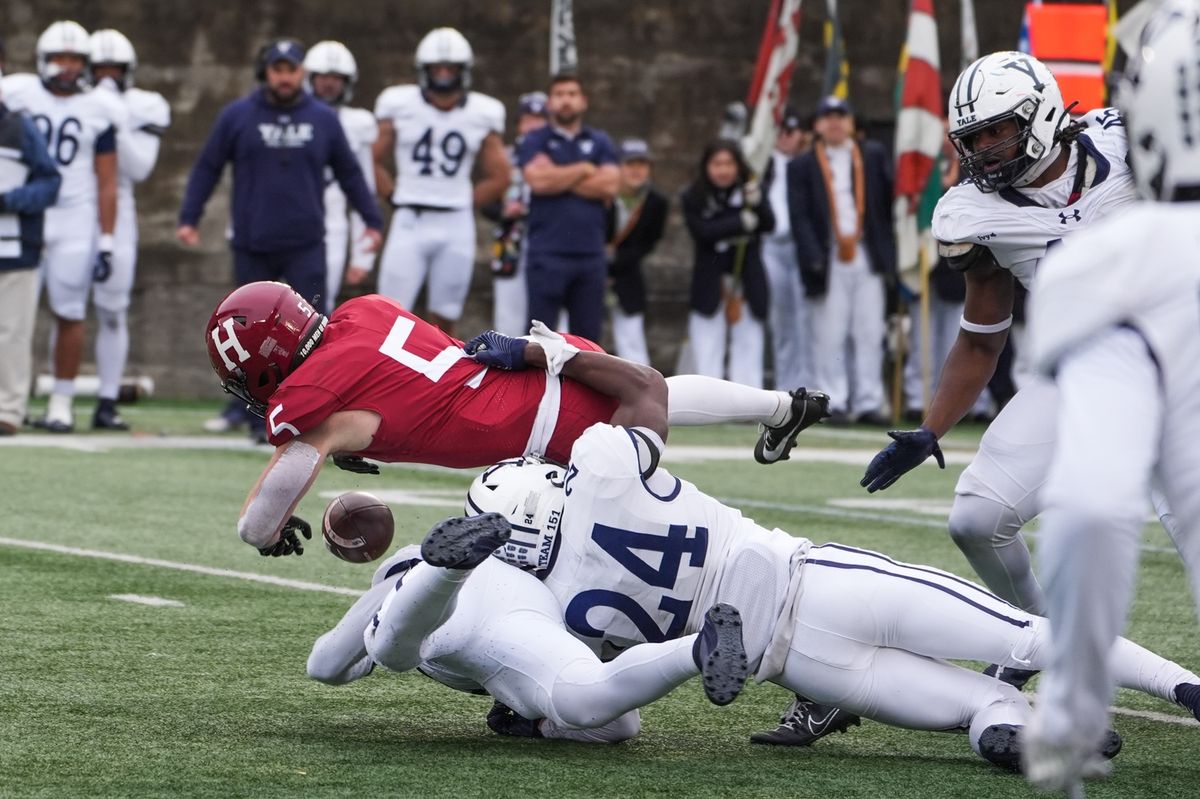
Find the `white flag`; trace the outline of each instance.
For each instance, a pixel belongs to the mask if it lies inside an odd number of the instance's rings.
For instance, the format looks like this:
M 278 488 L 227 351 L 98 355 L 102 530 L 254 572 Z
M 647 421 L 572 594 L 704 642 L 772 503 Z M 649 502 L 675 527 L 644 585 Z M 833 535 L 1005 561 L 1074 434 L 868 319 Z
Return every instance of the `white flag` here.
M 573 17 L 573 0 L 552 0 L 552 15 L 550 37 L 550 76 L 562 73 L 571 73 L 577 71 L 578 63 Z

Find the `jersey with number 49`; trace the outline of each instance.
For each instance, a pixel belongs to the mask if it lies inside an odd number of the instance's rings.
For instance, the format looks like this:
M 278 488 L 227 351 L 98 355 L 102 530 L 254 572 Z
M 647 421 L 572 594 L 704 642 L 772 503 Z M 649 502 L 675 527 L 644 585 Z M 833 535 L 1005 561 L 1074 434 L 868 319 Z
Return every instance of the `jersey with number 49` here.
M 549 378 L 544 370 L 532 369 L 512 372 L 486 368 L 464 355 L 463 343 L 411 314 L 390 298 L 373 295 L 348 300 L 332 314 L 320 345 L 281 383 L 268 404 L 267 430 L 270 443 L 277 446 L 316 427 L 335 412 L 367 409 L 382 419 L 369 447 L 358 454 L 385 462 L 417 462 L 459 468 L 480 467 L 533 451 L 564 463 L 569 456 L 571 444 L 590 424 L 611 418 L 617 403 L 569 379 Z M 532 446 L 535 423 L 549 422 L 545 446 Z M 571 338 L 582 349 L 600 349 L 584 339 Z
M 0 78 L 0 96 L 10 110 L 23 112 L 31 118 L 47 143 L 49 154 L 55 161 L 63 178 L 56 208 L 97 204 L 97 184 L 94 158 L 97 153 L 115 152 L 117 132 L 124 127 L 126 112 L 119 99 L 105 91 L 89 90 L 65 96 L 57 96 L 45 88 L 38 76 L 31 74 L 15 74 Z
M 659 466 L 645 479 L 649 449 L 659 443 L 642 431 L 598 423 L 584 432 L 573 448 L 563 489 L 565 502 L 560 530 L 545 582 L 562 603 L 567 629 L 602 655 L 638 643 L 668 640 L 699 631 L 707 608 L 720 601 L 735 605 L 743 616 L 745 646 L 752 665 L 762 656 L 784 607 L 793 570 L 793 556 L 808 549 L 809 541 L 762 527 Z
M 419 86 L 403 85 L 386 88 L 377 99 L 374 116 L 381 122 L 392 122 L 395 132 L 396 187 L 391 200 L 395 205 L 417 205 L 451 209 L 471 208 L 473 203 L 471 175 L 475 159 L 485 139 L 491 132 L 503 136 L 505 121 L 505 108 L 498 100 L 478 92 L 467 92 L 462 103 L 447 111 L 439 110 L 425 98 Z
M 1047 186 L 1036 189 L 1005 189 L 998 192 L 983 193 L 971 182 L 960 183 L 945 193 L 936 206 L 932 224 L 933 236 L 944 244 L 977 245 L 989 248 L 1000 266 L 1010 271 L 1027 289 L 1031 287 L 1038 262 L 1054 243 L 1096 223 L 1136 199 L 1131 172 L 1126 161 L 1128 150 L 1124 123 L 1117 109 L 1105 108 L 1090 112 L 1081 119 L 1087 124 L 1086 130 L 1078 135 L 1070 150 L 1070 159 L 1063 175 Z M 1077 184 L 1081 193 L 1074 202 L 1067 204 Z M 1080 174 L 1080 151 L 1087 154 Z

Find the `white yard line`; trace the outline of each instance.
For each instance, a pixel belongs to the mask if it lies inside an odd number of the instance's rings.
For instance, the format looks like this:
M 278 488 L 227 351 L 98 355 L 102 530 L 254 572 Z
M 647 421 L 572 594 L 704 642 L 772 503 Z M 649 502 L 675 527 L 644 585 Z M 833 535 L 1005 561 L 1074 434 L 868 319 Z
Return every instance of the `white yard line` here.
M 362 589 L 353 589 L 259 574 L 144 557 L 119 553 L 73 547 L 28 540 L 0 537 L 0 545 L 10 546 L 41 551 L 142 565 L 219 577 L 237 579 L 300 590 L 329 593 L 354 597 L 362 596 Z
M 185 607 L 184 603 L 178 601 L 155 596 L 151 596 L 134 594 L 115 594 L 108 597 L 110 599 L 154 607 Z

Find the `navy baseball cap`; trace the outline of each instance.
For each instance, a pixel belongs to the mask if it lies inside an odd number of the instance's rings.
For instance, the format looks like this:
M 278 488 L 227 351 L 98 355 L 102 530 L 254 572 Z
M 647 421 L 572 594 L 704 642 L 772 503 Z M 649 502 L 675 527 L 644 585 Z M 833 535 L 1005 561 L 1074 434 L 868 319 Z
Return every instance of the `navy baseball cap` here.
M 848 101 L 833 95 L 829 95 L 822 99 L 819 103 L 817 107 L 815 116 L 819 118 L 831 114 L 840 114 L 848 116 L 852 116 L 853 112 L 852 108 Z
M 546 116 L 547 95 L 544 92 L 538 91 L 522 94 L 519 99 L 518 104 L 519 115 L 525 115 Z
M 781 122 L 781 128 L 785 131 L 794 131 L 802 128 L 803 124 L 801 118 L 795 108 L 789 104 L 784 111 Z
M 282 61 L 286 61 L 296 66 L 302 66 L 305 53 L 304 49 L 297 41 L 284 39 L 275 42 L 269 47 L 263 57 L 262 64 L 269 65 Z
M 636 138 L 628 138 L 621 141 L 619 149 L 619 158 L 621 162 L 634 161 L 653 161 L 649 146 L 646 141 Z

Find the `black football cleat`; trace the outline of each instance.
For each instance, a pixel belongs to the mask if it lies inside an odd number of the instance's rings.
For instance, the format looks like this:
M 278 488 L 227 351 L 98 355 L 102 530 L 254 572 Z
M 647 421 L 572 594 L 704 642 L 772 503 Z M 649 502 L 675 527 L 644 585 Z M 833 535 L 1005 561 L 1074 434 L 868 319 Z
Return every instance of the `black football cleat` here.
M 1028 670 L 1009 667 L 1003 667 L 996 664 L 991 664 L 982 672 L 985 676 L 994 677 L 1022 691 L 1031 679 L 1040 674 L 1039 670 Z
M 792 398 L 790 411 L 786 420 L 778 426 L 761 425 L 759 438 L 755 445 L 754 454 L 755 460 L 761 464 L 772 464 L 789 458 L 790 451 L 795 445 L 799 433 L 828 416 L 829 396 L 823 393 L 814 391 L 811 392 L 802 387 L 789 392 Z
M 127 431 L 131 428 L 118 413 L 115 401 L 110 399 L 100 399 L 93 415 L 92 424 L 93 430 Z
M 42 417 L 33 421 L 32 426 L 36 429 L 43 430 L 47 432 L 59 434 L 69 434 L 74 432 L 74 424 L 73 420 L 69 420 L 54 418 Z
M 982 757 L 997 766 L 1008 771 L 1021 772 L 1021 742 L 1020 737 L 1022 726 L 1009 724 L 995 724 L 984 729 L 979 741 L 979 752 Z M 1114 730 L 1108 729 L 1102 740 L 1098 753 L 1105 760 L 1111 760 L 1117 756 L 1123 747 L 1123 738 Z
M 742 637 L 743 626 L 739 611 L 731 605 L 719 603 L 709 608 L 705 615 L 705 621 L 693 646 L 693 658 L 699 667 L 705 693 L 711 703 L 720 706 L 730 704 L 742 691 L 749 673 L 749 665 Z
M 820 704 L 797 694 L 794 700 L 781 717 L 779 726 L 775 729 L 753 733 L 750 737 L 751 743 L 782 746 L 808 746 L 820 739 L 835 732 L 844 733 L 852 726 L 861 726 L 861 720 L 859 716 L 836 707 Z
M 1200 721 L 1200 685 L 1189 683 L 1179 683 L 1174 690 L 1174 697 L 1176 703 L 1192 712 L 1195 718 Z
M 498 513 L 487 513 L 478 516 L 449 518 L 435 525 L 427 534 L 421 545 L 421 557 L 427 563 L 434 566 L 453 569 L 473 569 L 488 558 L 493 552 L 509 540 L 511 533 L 511 526 L 505 517 Z

